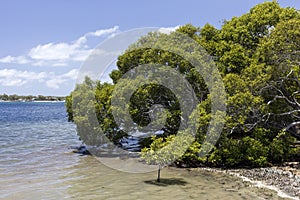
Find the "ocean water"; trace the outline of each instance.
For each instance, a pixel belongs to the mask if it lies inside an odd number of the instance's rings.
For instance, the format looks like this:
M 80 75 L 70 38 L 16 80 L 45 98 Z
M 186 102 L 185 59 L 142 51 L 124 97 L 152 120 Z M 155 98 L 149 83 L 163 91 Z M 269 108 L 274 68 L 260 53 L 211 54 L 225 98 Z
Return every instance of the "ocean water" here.
M 167 168 L 161 171 L 162 183 L 158 184 L 155 182 L 156 172 L 135 174 L 118 171 L 105 166 L 92 156 L 81 156 L 72 152 L 69 146 L 80 145 L 74 124 L 67 121 L 64 103 L 60 102 L 0 102 L 0 199 L 24 200 L 59 199 L 129 199 L 171 199 L 175 200 L 188 199 L 280 199 L 273 192 L 262 192 L 242 182 L 237 178 L 221 173 L 206 172 Z

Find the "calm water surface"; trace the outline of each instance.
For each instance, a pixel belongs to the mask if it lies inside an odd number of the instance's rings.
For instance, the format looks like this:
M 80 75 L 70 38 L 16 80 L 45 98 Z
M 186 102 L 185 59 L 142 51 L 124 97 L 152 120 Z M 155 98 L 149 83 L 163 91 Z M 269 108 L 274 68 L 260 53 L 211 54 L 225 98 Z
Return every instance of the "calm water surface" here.
M 69 146 L 80 145 L 74 124 L 67 122 L 65 107 L 63 102 L 49 103 L 45 102 L 41 103 L 33 102 L 24 103 L 18 102 L 0 102 L 0 199 L 79 199 L 165 199 L 244 199 L 263 199 L 258 192 L 246 186 L 235 178 L 221 174 L 206 172 L 190 172 L 186 170 L 170 169 L 163 169 L 162 174 L 163 182 L 159 185 L 155 184 L 156 172 L 137 174 L 124 173 L 109 168 L 103 165 L 92 156 L 80 156 L 73 153 Z M 272 199 L 278 199 L 274 195 Z

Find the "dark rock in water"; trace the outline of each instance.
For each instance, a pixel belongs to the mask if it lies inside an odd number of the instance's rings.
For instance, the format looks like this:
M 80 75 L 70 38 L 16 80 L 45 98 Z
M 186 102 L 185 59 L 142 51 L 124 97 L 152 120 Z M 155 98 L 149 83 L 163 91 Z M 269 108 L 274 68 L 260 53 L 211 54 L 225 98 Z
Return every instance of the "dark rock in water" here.
M 77 153 L 83 155 L 91 155 L 91 154 L 88 150 L 85 145 L 81 145 L 79 146 L 71 147 L 69 148 L 74 149 L 73 152 L 73 153 Z
M 120 147 L 124 150 L 131 152 L 139 152 L 141 150 L 140 139 L 136 137 L 130 136 L 132 137 L 122 138 L 120 141 Z

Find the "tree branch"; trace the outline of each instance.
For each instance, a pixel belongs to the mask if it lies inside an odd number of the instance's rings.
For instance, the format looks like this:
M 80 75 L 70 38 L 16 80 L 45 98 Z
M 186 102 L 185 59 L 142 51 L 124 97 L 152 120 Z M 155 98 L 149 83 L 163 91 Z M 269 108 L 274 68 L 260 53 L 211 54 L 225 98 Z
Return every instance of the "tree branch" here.
M 284 129 L 287 131 L 291 128 L 297 125 L 300 125 L 300 121 L 295 122 L 291 123 Z

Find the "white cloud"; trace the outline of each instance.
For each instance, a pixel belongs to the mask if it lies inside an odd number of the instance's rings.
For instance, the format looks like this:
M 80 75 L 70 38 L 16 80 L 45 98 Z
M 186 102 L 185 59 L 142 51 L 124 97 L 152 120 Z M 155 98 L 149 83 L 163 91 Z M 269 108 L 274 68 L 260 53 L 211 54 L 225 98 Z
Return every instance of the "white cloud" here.
M 46 86 L 53 89 L 59 89 L 60 85 L 61 84 L 67 81 L 65 80 L 67 79 L 63 79 L 58 77 L 59 78 L 54 78 L 47 81 L 46 82 Z
M 64 62 L 57 62 L 55 63 L 51 66 L 57 67 L 68 66 L 68 64 Z M 41 66 L 45 64 L 41 64 L 40 66 Z
M 59 89 L 61 84 L 62 84 L 70 80 L 76 80 L 78 75 L 79 70 L 77 69 L 73 69 L 68 72 L 60 75 L 51 77 L 50 79 L 46 81 L 46 86 L 53 89 Z
M 21 86 L 25 84 L 27 82 L 23 80 L 23 81 L 20 79 L 16 79 L 4 80 L 0 79 L 0 84 L 2 84 L 4 86 Z
M 15 57 L 9 55 L 9 56 L 4 57 L 0 59 L 0 62 L 5 63 L 9 63 L 22 64 L 26 64 L 30 62 L 25 56 L 21 56 Z
M 40 44 L 30 49 L 26 55 L 16 56 L 15 57 L 10 55 L 0 58 L 0 63 L 24 64 L 28 64 L 34 66 L 52 66 L 56 67 L 67 66 L 72 62 L 81 62 L 85 60 L 90 54 L 94 50 L 87 45 L 88 43 L 89 37 L 105 37 L 109 38 L 115 35 L 120 32 L 118 25 L 107 29 L 102 29 L 92 32 L 88 32 L 81 36 L 76 40 L 72 42 L 66 43 L 68 42 L 54 43 Z M 162 27 L 157 31 L 168 34 L 173 31 L 174 31 L 180 27 L 179 25 L 174 27 Z
M 91 32 L 86 33 L 82 36 L 81 36 L 76 40 L 72 42 L 68 43 L 64 42 L 58 43 L 54 43 L 40 44 L 30 49 L 27 55 L 15 56 L 15 57 L 10 55 L 0 58 L 0 63 L 26 64 L 30 64 L 34 66 L 67 66 L 69 62 L 80 62 L 84 61 L 87 57 L 94 49 L 89 48 L 87 44 L 89 37 L 101 37 L 105 36 L 108 38 L 112 37 L 119 32 L 119 26 L 115 26 L 107 29 L 102 29 Z M 164 27 L 159 29 L 159 33 L 160 32 L 168 34 L 173 31 L 174 31 L 180 27 L 179 25 L 174 27 Z
M 94 49 L 87 49 L 85 50 L 76 50 L 71 56 L 71 60 L 75 61 L 79 61 L 81 62 L 85 60 L 90 54 L 93 50 Z
M 48 63 L 46 61 L 42 60 L 34 62 L 32 62 L 31 65 L 36 66 L 44 66 Z
M 35 72 L 21 71 L 14 69 L 3 69 L 1 70 L 0 71 L 0 84 L 4 86 L 21 86 L 25 84 L 30 81 L 34 81 L 43 82 L 46 77 L 47 76 L 45 72 L 41 72 L 37 73 Z
M 114 26 L 113 28 L 107 29 L 98 30 L 94 32 L 90 32 L 85 35 L 87 36 L 94 36 L 98 37 L 106 35 L 113 34 L 119 31 L 119 26 Z
M 84 61 L 89 54 L 91 53 L 92 49 L 88 49 L 86 45 L 85 45 L 88 39 L 88 37 L 94 36 L 95 37 L 99 37 L 109 35 L 118 32 L 119 28 L 120 27 L 116 26 L 115 27 L 107 29 L 98 30 L 94 32 L 89 32 L 80 37 L 74 42 L 69 44 L 70 43 L 56 43 L 58 44 L 50 43 L 42 45 L 38 45 L 37 47 L 32 48 L 28 54 L 29 57 L 36 60 L 57 60 L 66 61 L 70 60 L 75 61 Z
M 22 86 L 28 83 L 33 83 L 35 82 L 39 84 L 44 84 L 49 88 L 55 89 L 59 89 L 61 84 L 65 83 L 66 82 L 71 81 L 73 82 L 77 77 L 79 70 L 77 69 L 73 69 L 65 73 L 61 74 L 58 75 L 52 72 L 36 72 L 24 71 L 13 69 L 1 69 L 0 72 L 0 85 L 5 86 Z
M 73 79 L 71 80 L 76 80 L 78 75 L 79 71 L 78 69 L 73 69 L 68 72 L 62 75 L 61 76 L 61 77 L 68 78 Z
M 29 57 L 34 60 L 39 61 L 47 61 L 47 63 L 53 63 L 58 62 L 63 63 L 61 62 L 78 61 L 84 61 L 91 51 L 90 49 L 85 49 L 87 48 L 82 45 L 84 44 L 79 44 L 75 42 L 74 44 L 60 43 L 56 44 L 50 43 L 43 45 L 39 45 L 36 47 L 32 48 L 28 54 Z
M 92 51 L 92 49 L 88 47 L 87 42 L 89 37 L 101 37 L 105 36 L 109 37 L 119 32 L 119 26 L 115 26 L 112 28 L 97 30 L 93 32 L 89 32 L 80 37 L 73 42 L 68 43 L 64 42 L 58 43 L 50 43 L 37 45 L 36 47 L 31 48 L 27 55 L 19 56 L 14 57 L 14 56 L 9 55 L 0 59 L 0 63 L 28 64 L 35 66 L 66 66 L 70 62 L 83 62 Z
M 32 48 L 28 54 L 32 59 L 39 60 L 63 60 L 68 59 L 73 52 L 76 48 L 75 45 L 70 45 L 66 43 L 59 43 L 57 44 L 50 43 L 43 45 L 39 45 L 36 47 Z
M 162 33 L 169 34 L 174 31 L 180 27 L 180 25 L 178 25 L 174 27 L 163 27 L 158 29 L 158 31 Z

